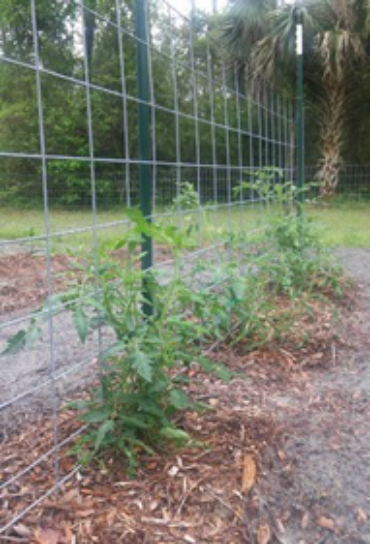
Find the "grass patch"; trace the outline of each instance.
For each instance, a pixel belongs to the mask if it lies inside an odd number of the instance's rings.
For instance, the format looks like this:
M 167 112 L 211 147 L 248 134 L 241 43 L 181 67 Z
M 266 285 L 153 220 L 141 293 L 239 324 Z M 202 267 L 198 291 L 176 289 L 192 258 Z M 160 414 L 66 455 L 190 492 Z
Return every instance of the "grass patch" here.
M 237 232 L 250 232 L 264 216 L 265 208 L 259 208 L 249 204 L 242 206 L 237 205 L 232 207 L 225 206 L 215 209 L 211 207 L 200 210 L 187 210 L 179 215 L 167 210 L 157 210 L 158 216 L 155 221 L 162 226 L 172 224 L 185 231 L 191 226 L 194 241 L 201 245 L 208 245 L 221 240 L 223 235 L 230 231 Z M 52 249 L 57 252 L 62 252 L 68 248 L 74 249 L 81 247 L 88 250 L 92 246 L 93 228 L 93 216 L 90 210 L 50 210 L 50 228 L 53 236 Z M 28 209 L 23 211 L 6 207 L 0 209 L 2 220 L 0 226 L 0 240 L 14 240 L 28 238 L 31 245 L 34 238 L 45 235 L 45 225 L 42 210 Z M 128 223 L 124 208 L 109 209 L 97 213 L 97 238 L 99 243 L 112 243 L 123 235 L 127 231 Z
M 211 244 L 221 239 L 228 232 L 249 232 L 267 221 L 269 217 L 269 211 L 266 207 L 246 205 L 229 207 L 223 206 L 216 210 L 211 209 L 204 211 L 186 211 L 182 217 L 167 215 L 156 220 L 162 225 L 172 223 L 185 228 L 192 226 L 194 236 L 200 245 Z M 311 208 L 308 213 L 319 227 L 321 241 L 327 247 L 370 247 L 370 203 L 350 201 L 329 206 Z M 78 210 L 74 211 L 52 210 L 49 215 L 52 234 L 66 233 L 53 238 L 53 251 L 62 252 L 67 248 L 91 247 L 92 237 L 93 218 L 90 210 Z M 42 210 L 18 210 L 20 209 L 1 208 L 0 240 L 15 240 L 29 237 L 31 244 L 34 237 L 41 236 L 45 233 L 45 228 Z M 97 220 L 98 229 L 97 234 L 99 243 L 112 242 L 123 234 L 127 228 L 122 222 L 126 219 L 124 208 L 98 211 Z M 65 232 L 76 229 L 80 232 L 74 233 Z
M 338 205 L 322 208 L 315 208 L 311 213 L 321 227 L 320 237 L 323 243 L 326 247 L 370 247 L 370 202 L 357 203 L 352 202 L 349 204 L 336 204 Z

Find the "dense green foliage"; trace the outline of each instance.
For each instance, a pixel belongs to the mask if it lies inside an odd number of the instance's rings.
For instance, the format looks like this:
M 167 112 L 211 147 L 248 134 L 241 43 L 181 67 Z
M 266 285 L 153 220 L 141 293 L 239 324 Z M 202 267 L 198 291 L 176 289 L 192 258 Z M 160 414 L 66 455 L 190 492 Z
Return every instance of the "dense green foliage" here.
M 127 459 L 130 471 L 136 468 L 141 453 L 154 451 L 163 441 L 182 442 L 192 440 L 182 427 L 179 415 L 183 410 L 206 409 L 187 396 L 186 386 L 190 379 L 187 370 L 194 362 L 208 372 L 215 372 L 220 379 L 229 380 L 233 375 L 228 369 L 212 362 L 205 355 L 214 342 L 229 342 L 246 351 L 285 340 L 293 327 L 296 343 L 305 342 L 308 338 L 297 330 L 297 320 L 310 310 L 310 302 L 313 297 L 340 292 L 340 275 L 325 254 L 305 217 L 290 210 L 296 190 L 292 185 L 290 190 L 269 195 L 270 200 L 276 200 L 276 213 L 262 236 L 255 240 L 257 255 L 246 242 L 244 234 L 228 236 L 225 250 L 227 258 L 211 264 L 209 257 L 199 262 L 184 274 L 180 266 L 180 253 L 193 245 L 192 236 L 173 227 L 149 225 L 137 210 L 128 213 L 133 227 L 119 241 L 102 246 L 94 259 L 76 257 L 74 286 L 69 291 L 53 296 L 52 312 L 70 311 L 79 337 L 82 343 L 101 326 L 113 333 L 114 339 L 100 355 L 100 383 L 88 397 L 71 405 L 79 411 L 82 422 L 88 424 L 87 430 L 76 443 L 74 450 L 83 462 L 106 455 Z M 142 235 L 151 235 L 171 252 L 174 264 L 172 273 L 162 278 L 159 271 L 142 272 L 138 264 Z M 26 347 L 41 334 L 45 313 L 42 309 L 34 314 L 29 330 L 20 331 L 10 339 L 4 354 L 13 354 Z M 150 286 L 154 312 L 149 318 L 143 313 L 143 279 Z M 262 177 L 258 188 L 271 185 Z
M 49 205 L 78 206 L 91 206 L 92 187 L 89 162 L 76 159 L 90 156 L 90 144 L 95 157 L 111 160 L 96 162 L 96 190 L 98 206 L 137 201 L 138 185 L 138 137 L 136 52 L 134 1 L 118 1 L 119 13 L 113 0 L 89 0 L 82 18 L 78 2 L 46 1 L 38 0 L 36 17 L 41 65 L 41 83 L 46 153 L 56 157 L 48 160 Z M 226 81 L 232 92 L 225 94 L 222 49 L 214 39 L 217 18 L 197 11 L 190 20 L 179 18 L 167 10 L 164 2 L 150 2 L 152 97 L 156 106 L 152 122 L 155 158 L 163 164 L 156 167 L 157 199 L 169 204 L 175 195 L 176 171 L 172 164 L 180 157 L 182 163 L 209 165 L 214 164 L 240 166 L 240 148 L 244 165 L 262 164 L 271 161 L 274 143 L 266 138 L 271 121 L 258 119 L 258 112 L 255 106 L 242 99 L 237 103 L 235 92 L 240 83 L 232 76 Z M 40 146 L 35 69 L 0 61 L 0 148 L 1 152 L 39 154 Z M 27 0 L 3 0 L 4 8 L 0 10 L 0 52 L 4 57 L 34 66 L 35 53 L 32 32 L 30 5 Z M 3 204 L 24 206 L 40 203 L 42 199 L 41 161 L 37 159 L 2 158 L 0 165 L 0 199 Z M 93 142 L 89 141 L 85 79 L 85 59 L 89 73 L 93 136 Z M 210 187 L 201 197 L 202 201 L 212 200 L 213 170 L 205 165 L 201 170 L 202 183 Z M 195 184 L 198 175 L 195 168 L 182 168 L 182 181 Z M 226 185 L 226 169 L 219 169 L 220 187 Z M 180 134 L 179 149 L 176 149 L 176 132 Z M 71 156 L 71 160 L 58 160 L 56 156 Z M 237 132 L 241 127 L 243 134 L 239 142 Z M 83 27 L 85 31 L 86 56 L 84 52 Z M 227 131 L 221 126 L 227 123 L 232 130 Z M 123 32 L 116 30 L 119 21 Z M 263 145 L 260 136 L 261 129 L 264 134 Z M 220 201 L 227 196 L 218 194 Z M 135 162 L 124 163 L 125 158 Z
M 48 155 L 75 156 L 75 160 L 48 160 L 49 205 L 68 207 L 90 206 L 93 191 L 89 161 L 77 161 L 77 157 L 89 157 L 92 143 L 94 156 L 114 161 L 96 163 L 96 190 L 98 206 L 138 201 L 138 168 L 136 163 L 123 163 L 124 159 L 138 160 L 136 44 L 134 35 L 134 1 L 88 0 L 83 18 L 77 0 L 67 2 L 38 0 L 36 4 L 46 151 Z M 214 38 L 222 27 L 233 60 L 243 69 L 257 43 L 262 43 L 262 54 L 251 60 L 260 64 L 259 75 L 270 74 L 272 66 L 278 78 L 279 92 L 287 97 L 294 97 L 294 16 L 290 6 L 274 12 L 275 1 L 243 2 L 232 0 L 226 20 L 222 14 L 216 17 L 198 12 L 190 21 L 174 17 L 160 1 L 150 3 L 152 93 L 156 105 L 153 129 L 156 144 L 155 159 L 169 164 L 156 168 L 158 200 L 170 203 L 175 195 L 176 171 L 171 165 L 179 152 L 183 163 L 216 164 L 238 166 L 240 147 L 244 165 L 271 164 L 274 154 L 273 143 L 259 137 L 261 128 L 266 138 L 273 120 L 260 119 L 261 112 L 241 99 L 239 120 L 235 93 L 227 94 L 227 118 L 231 129 L 228 133 L 220 127 L 225 123 L 225 102 L 222 63 L 224 52 Z M 366 93 L 369 74 L 367 53 L 369 48 L 365 2 L 349 0 L 343 4 L 334 0 L 317 0 L 304 7 L 305 27 L 305 47 L 307 163 L 315 163 L 324 153 L 317 131 L 328 129 L 334 106 L 339 120 L 326 139 L 326 150 L 337 163 L 339 145 L 341 161 L 370 163 L 368 140 L 370 132 L 370 112 Z M 39 154 L 40 142 L 35 71 L 26 65 L 34 66 L 35 55 L 30 4 L 27 0 L 2 0 L 0 14 L 0 54 L 19 63 L 0 62 L 0 151 L 7 153 Z M 3 156 L 0 160 L 0 201 L 2 205 L 39 205 L 42 200 L 41 161 Z M 89 142 L 85 80 L 85 57 L 89 74 L 94 142 Z M 202 202 L 212 200 L 212 170 L 204 166 L 201 171 L 202 182 L 210 187 L 205 195 L 199 195 Z M 243 80 L 230 71 L 227 83 L 232 90 L 246 90 Z M 194 168 L 183 168 L 181 180 L 196 184 L 198 174 Z M 199 117 L 198 130 L 199 158 L 197 154 L 197 129 L 192 117 L 196 112 Z M 176 149 L 176 130 L 180 133 L 180 149 Z M 198 72 L 193 82 L 192 59 Z M 211 94 L 208 78 L 211 74 L 214 82 Z M 213 134 L 210 123 L 212 117 L 217 124 Z M 223 186 L 225 173 L 221 169 L 219 175 Z M 244 131 L 240 142 L 237 133 L 239 128 Z M 332 68 L 326 72 L 324 60 L 331 59 L 326 65 Z M 282 157 L 279 162 L 290 161 L 292 157 Z M 338 85 L 342 87 L 341 96 L 337 99 Z M 330 95 L 333 99 L 329 110 L 327 99 Z M 326 43 L 329 47 L 327 57 L 323 48 Z M 123 32 L 116 32 L 118 21 Z

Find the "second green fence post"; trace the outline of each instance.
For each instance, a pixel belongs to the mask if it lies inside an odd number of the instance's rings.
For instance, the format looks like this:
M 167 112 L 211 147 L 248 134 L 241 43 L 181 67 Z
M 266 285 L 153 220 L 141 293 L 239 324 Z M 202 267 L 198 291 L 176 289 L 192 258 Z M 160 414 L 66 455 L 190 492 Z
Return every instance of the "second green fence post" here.
M 137 51 L 137 76 L 138 98 L 138 126 L 139 148 L 139 159 L 140 207 L 143 214 L 147 221 L 151 222 L 153 197 L 152 176 L 151 153 L 151 115 L 150 92 L 149 49 L 148 8 L 148 0 L 136 0 L 136 29 Z M 142 243 L 142 254 L 141 262 L 143 271 L 148 271 L 153 265 L 153 242 L 152 238 L 144 233 Z M 153 314 L 153 305 L 149 286 L 150 280 L 149 275 L 144 277 L 143 285 L 144 307 L 143 305 L 144 313 L 149 316 Z

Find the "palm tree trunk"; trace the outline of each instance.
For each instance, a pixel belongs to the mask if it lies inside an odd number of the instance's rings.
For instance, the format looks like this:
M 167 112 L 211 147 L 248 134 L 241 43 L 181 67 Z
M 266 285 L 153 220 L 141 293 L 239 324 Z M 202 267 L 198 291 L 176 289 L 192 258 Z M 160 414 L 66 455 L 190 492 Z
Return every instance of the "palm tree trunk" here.
M 326 85 L 326 98 L 322 113 L 320 128 L 320 135 L 322 156 L 316 178 L 320 184 L 320 193 L 322 197 L 330 198 L 334 195 L 338 184 L 342 161 L 341 155 L 343 143 L 343 128 L 345 108 L 345 102 L 346 92 L 344 84 L 337 80 L 334 85 Z
M 295 123 L 291 123 L 290 127 L 289 140 L 288 144 L 289 144 L 286 148 L 286 160 L 285 158 L 286 165 L 287 177 L 288 181 L 296 183 L 296 161 L 295 163 L 296 150 L 295 146 L 296 140 L 296 130 Z

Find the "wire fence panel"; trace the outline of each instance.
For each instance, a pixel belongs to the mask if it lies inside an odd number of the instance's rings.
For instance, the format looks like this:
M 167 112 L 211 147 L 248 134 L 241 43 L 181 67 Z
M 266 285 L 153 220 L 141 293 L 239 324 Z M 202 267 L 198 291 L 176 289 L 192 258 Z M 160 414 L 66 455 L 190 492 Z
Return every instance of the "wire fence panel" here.
M 341 198 L 359 200 L 368 200 L 370 197 L 370 165 L 348 164 L 344 164 L 339 167 L 338 182 L 335 191 L 335 201 L 338 202 Z M 306 167 L 305 172 L 305 176 L 306 182 L 315 184 L 317 178 L 317 174 L 319 170 L 319 166 L 311 165 Z M 312 187 L 314 194 L 319 194 L 320 192 L 318 187 Z
M 36 0 L 19 4 L 15 1 L 1 18 L 0 49 L 0 188 L 2 224 L 0 228 L 0 350 L 9 349 L 0 359 L 1 469 L 1 533 L 5 532 L 35 506 L 79 472 L 66 453 L 85 427 L 68 416 L 64 403 L 87 390 L 99 377 L 102 352 L 112 344 L 112 331 L 101 326 L 81 344 L 65 292 L 88 276 L 92 286 L 102 247 L 118 242 L 131 225 L 126 211 L 145 202 L 151 220 L 156 224 L 177 226 L 184 237 L 192 237 L 193 244 L 182 252 L 183 273 L 192 268 L 196 259 L 222 259 L 226 233 L 245 233 L 253 227 L 257 215 L 266 209 L 263 195 L 252 189 L 236 190 L 243 181 L 255 181 L 267 167 L 272 182 L 290 181 L 294 172 L 293 110 L 287 100 L 266 86 L 248 93 L 248 85 L 236 68 L 228 63 L 221 44 L 214 39 L 214 18 L 198 10 L 194 1 L 180 13 L 175 4 L 161 0 L 137 3 L 144 8 L 144 35 L 138 34 L 136 4 L 131 0 L 55 2 L 47 3 Z M 153 267 L 171 270 L 171 257 L 164 243 L 155 242 Z M 26 345 L 35 332 L 34 343 L 18 352 L 8 339 Z M 116 246 L 117 258 L 124 260 L 126 255 Z M 41 327 L 35 331 L 35 311 Z M 148 73 L 137 74 L 137 66 Z

